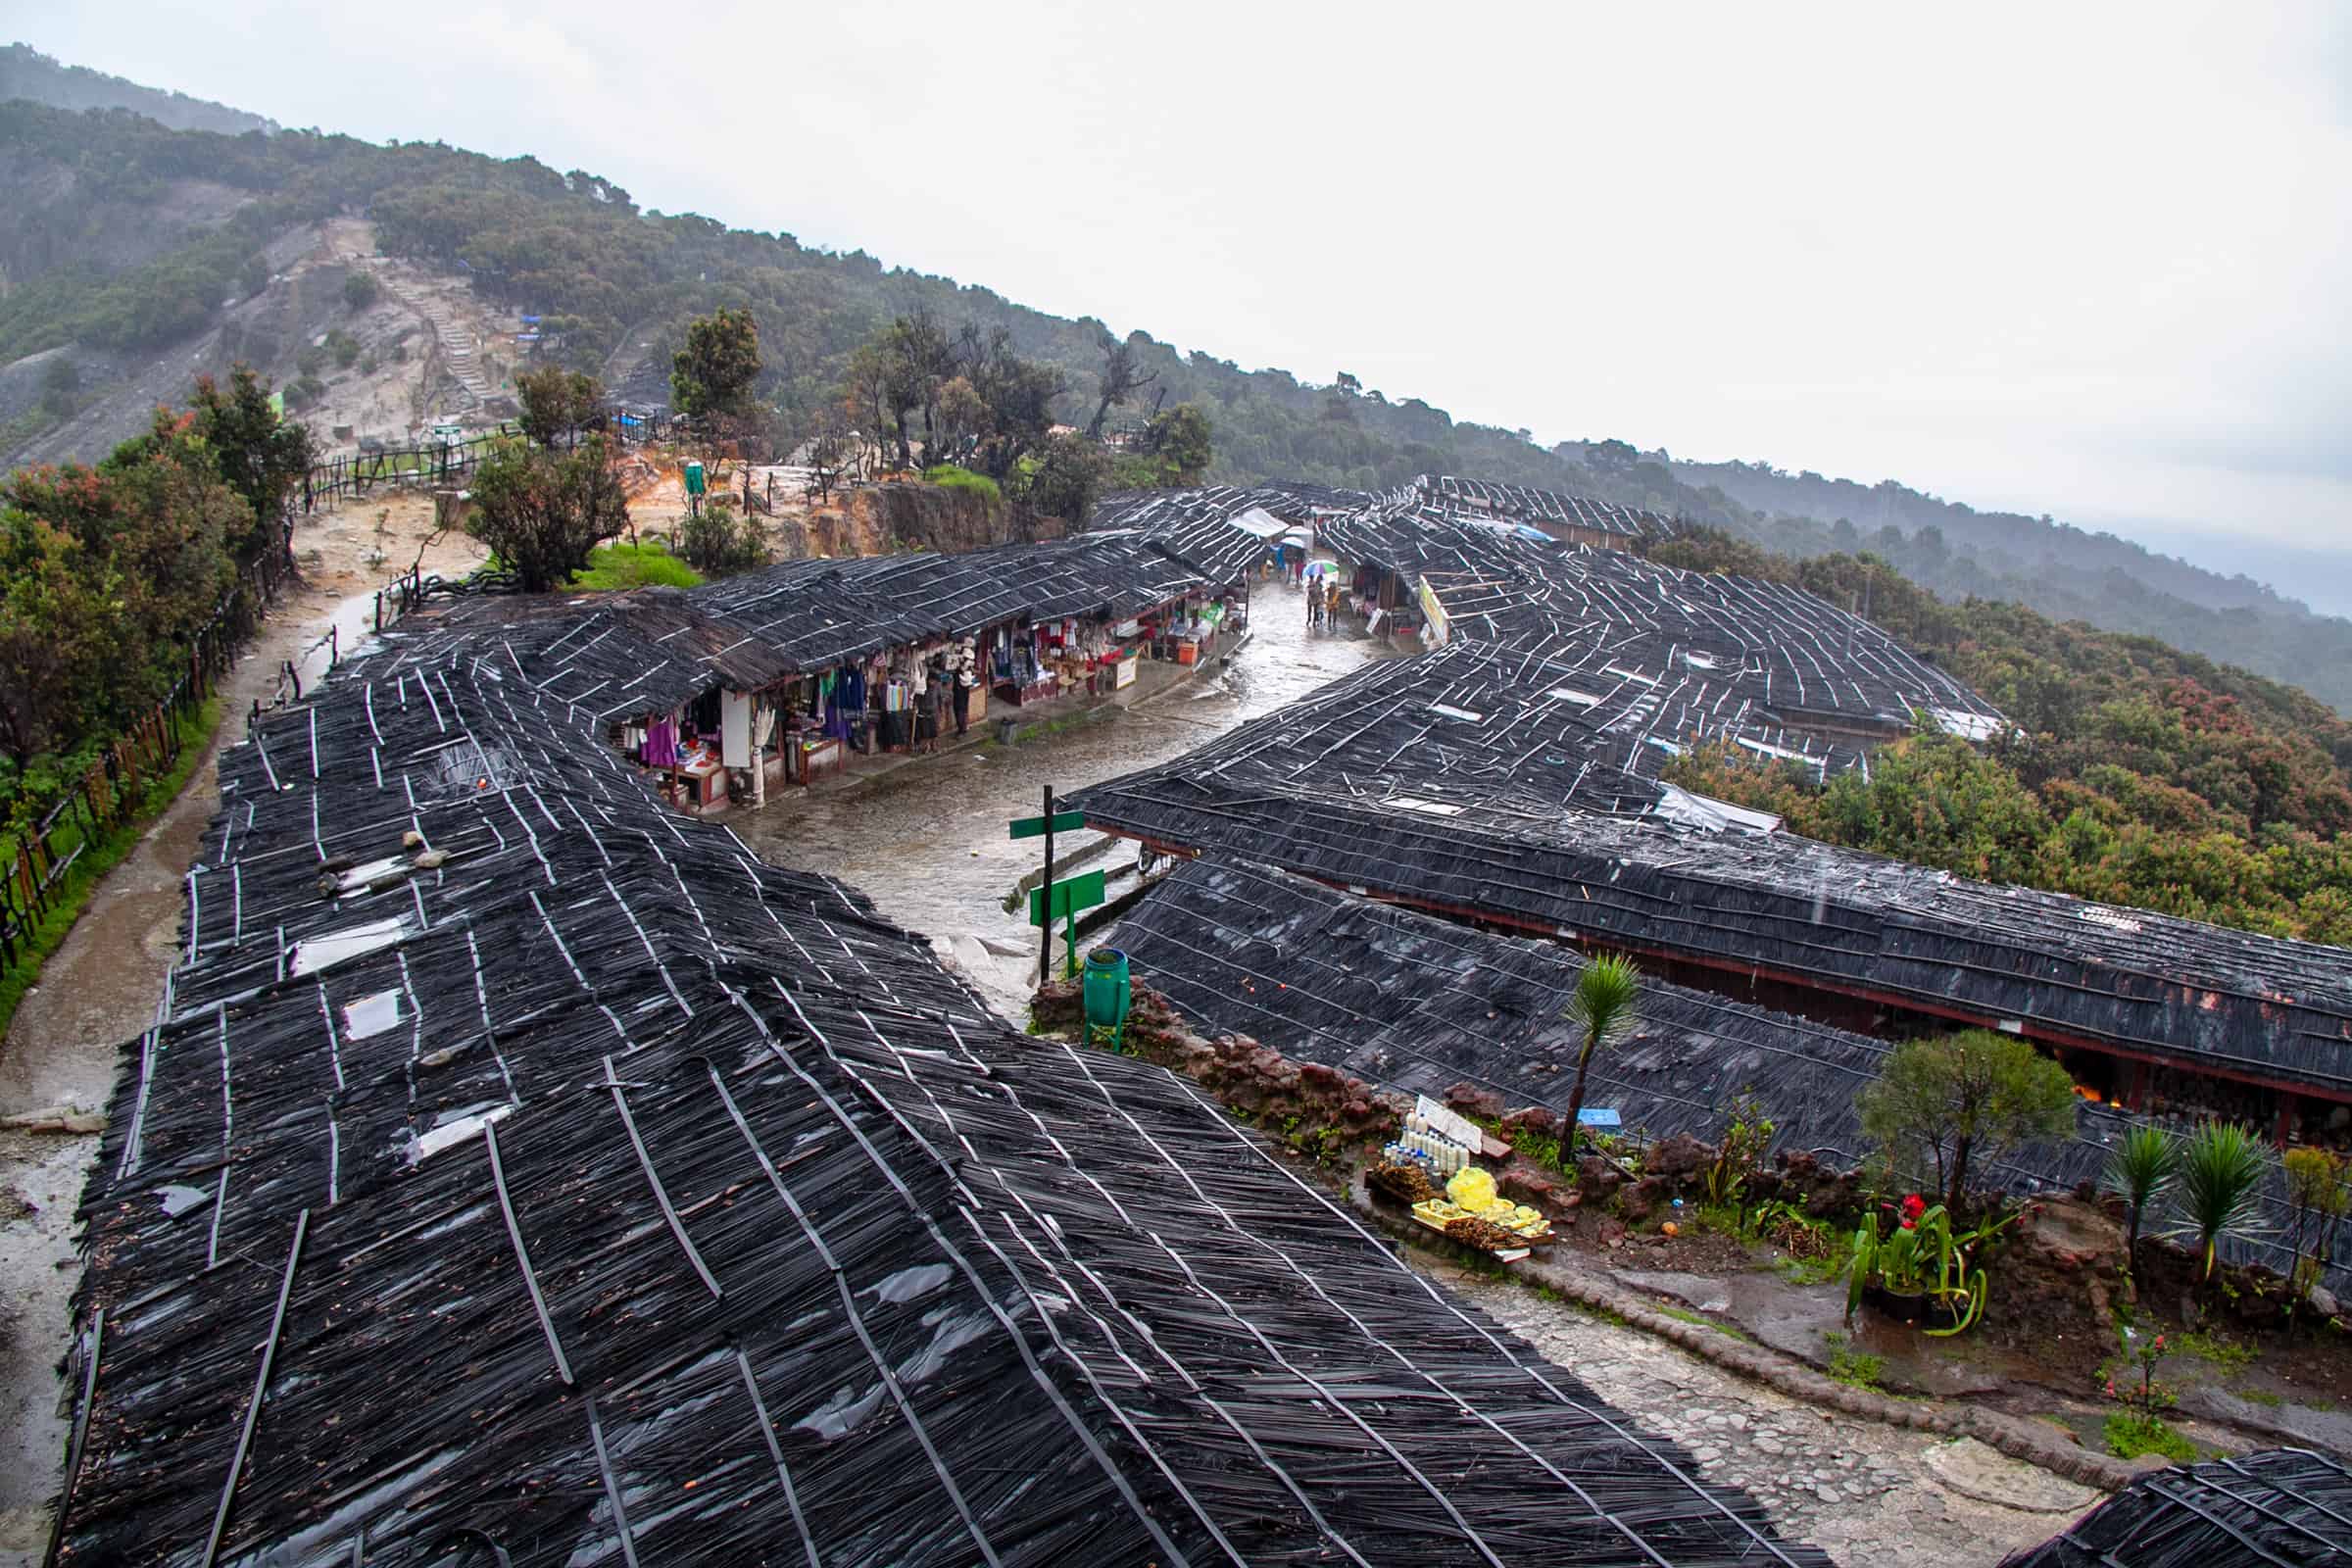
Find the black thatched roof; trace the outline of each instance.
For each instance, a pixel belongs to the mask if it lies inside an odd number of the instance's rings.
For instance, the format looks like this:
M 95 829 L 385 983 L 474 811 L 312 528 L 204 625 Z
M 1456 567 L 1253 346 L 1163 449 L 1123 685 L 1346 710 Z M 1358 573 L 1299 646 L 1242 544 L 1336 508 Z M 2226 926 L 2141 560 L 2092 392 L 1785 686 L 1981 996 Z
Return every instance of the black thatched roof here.
M 2005 1559 L 2002 1568 L 2308 1568 L 2352 1561 L 2352 1474 L 2336 1456 L 2299 1449 L 2278 1449 L 2149 1474 L 2049 1542 Z
M 1017 1035 L 850 888 L 762 864 L 726 829 L 665 813 L 567 706 L 524 681 L 482 637 L 456 631 L 355 664 L 222 757 L 223 800 L 189 881 L 188 948 L 150 1034 L 130 1047 L 88 1192 L 74 1427 L 60 1560 L 115 1563 L 571 1561 L 858 1564 L 1824 1562 L 1816 1550 L 1779 1544 L 1749 1498 L 1697 1484 L 1688 1460 L 1416 1276 L 1171 1074 Z
M 1563 1014 L 1586 960 L 1557 944 L 1495 935 L 1343 892 L 1258 863 L 1209 857 L 1180 866 L 1124 915 L 1106 941 L 1127 952 L 1137 976 L 1208 1030 L 1249 1035 L 1294 1058 L 1320 1062 L 1393 1088 L 1437 1097 L 1465 1080 L 1495 1092 L 1510 1105 L 1566 1105 L 1580 1041 Z M 1710 1142 L 1721 1137 L 1736 1097 L 1752 1092 L 1776 1122 L 1775 1145 L 1822 1152 L 1842 1168 L 1860 1165 L 1868 1152 L 1855 1109 L 1856 1094 L 1879 1076 L 1889 1043 L 1681 986 L 1644 981 L 1639 1033 L 1594 1062 L 1587 1103 L 1618 1109 L 1624 1125 L 1657 1137 L 1686 1132 Z M 2132 1117 L 2084 1103 L 2072 1141 L 2017 1148 L 1983 1170 L 1986 1183 L 2019 1192 L 2065 1191 L 2096 1178 Z M 2271 1171 L 2266 1230 L 2225 1244 L 2230 1258 L 2287 1272 L 2288 1209 L 2281 1173 Z M 2352 1237 L 2342 1244 L 2336 1279 L 2352 1278 Z
M 1448 637 L 1535 655 L 1559 667 L 1561 685 L 1585 701 L 1621 707 L 1639 764 L 1653 771 L 1662 759 L 1693 744 L 1728 740 L 1764 756 L 1807 762 L 1818 770 L 1853 764 L 1857 744 L 1905 734 L 1920 713 L 1936 726 L 1978 739 L 2004 727 L 2000 713 L 1953 676 L 1918 658 L 1879 627 L 1791 584 L 1662 566 L 1622 552 L 1534 540 L 1519 529 L 1409 509 L 1373 509 L 1325 525 L 1321 535 L 1343 559 L 1394 571 L 1428 589 L 1446 612 Z
M 1298 484 L 1272 484 L 1246 488 L 1218 486 L 1194 489 L 1122 492 L 1103 497 L 1087 522 L 1090 533 L 1129 531 L 1216 583 L 1230 582 L 1263 556 L 1270 541 L 1234 521 L 1258 513 L 1288 523 L 1303 524 L 1320 517 L 1360 510 L 1373 502 L 1368 494 Z
M 1759 974 L 2210 1071 L 2352 1095 L 2352 973 L 2344 950 L 2263 936 L 2021 888 L 2003 887 L 1791 836 L 1686 831 L 1657 813 L 1703 819 L 1708 810 L 1596 759 L 1548 698 L 1543 662 L 1467 647 L 1374 668 L 1246 725 L 1191 755 L 1074 794 L 1093 825 L 1180 850 L 1216 850 L 1396 899 L 1746 974 Z
M 795 663 L 751 627 L 698 608 L 675 589 L 650 588 L 622 594 L 562 599 L 484 595 L 435 607 L 401 628 L 393 643 L 404 646 L 428 633 L 437 658 L 473 657 L 504 666 L 504 676 L 519 679 L 591 718 L 606 719 L 672 710 L 714 688 L 756 692 L 795 673 Z
M 1573 527 L 1641 541 L 1665 537 L 1676 530 L 1676 523 L 1661 514 L 1602 501 L 1541 489 L 1450 475 L 1417 475 L 1404 495 L 1434 512 L 1445 515 L 1487 516 L 1526 521 L 1537 526 Z
M 849 560 L 791 562 L 688 591 L 689 603 L 750 628 L 798 668 L 815 669 L 893 646 L 972 633 L 1013 620 L 1041 621 L 1090 615 L 1125 619 L 1193 593 L 1216 591 L 1234 579 L 1186 564 L 1138 534 L 1113 533 L 1000 546 L 951 555 L 916 553 Z

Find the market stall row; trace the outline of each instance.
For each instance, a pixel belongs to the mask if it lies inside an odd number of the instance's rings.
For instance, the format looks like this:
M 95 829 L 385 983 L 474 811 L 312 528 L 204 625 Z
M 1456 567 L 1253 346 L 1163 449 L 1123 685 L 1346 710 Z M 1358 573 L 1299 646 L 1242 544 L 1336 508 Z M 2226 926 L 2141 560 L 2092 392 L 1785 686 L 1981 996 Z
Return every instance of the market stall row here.
M 401 633 L 456 634 L 473 651 L 604 726 L 610 741 L 661 778 L 672 805 L 700 812 L 817 781 L 861 755 L 925 750 L 987 719 L 992 707 L 1013 710 L 1066 696 L 1102 696 L 1132 686 L 1147 659 L 1194 665 L 1246 621 L 1249 572 L 1214 582 L 1139 536 L 1112 534 L 967 552 L 788 563 L 685 593 L 659 588 L 564 604 L 501 599 L 442 608 Z

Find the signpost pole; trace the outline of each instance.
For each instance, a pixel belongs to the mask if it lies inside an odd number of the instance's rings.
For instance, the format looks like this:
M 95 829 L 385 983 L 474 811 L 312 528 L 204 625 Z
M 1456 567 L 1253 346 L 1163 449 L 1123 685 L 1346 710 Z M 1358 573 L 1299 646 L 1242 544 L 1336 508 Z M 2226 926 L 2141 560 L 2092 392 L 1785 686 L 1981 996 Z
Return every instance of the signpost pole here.
M 1041 949 L 1039 974 L 1039 984 L 1041 988 L 1047 984 L 1050 976 L 1052 939 L 1051 922 L 1054 874 L 1054 804 L 1053 787 L 1049 784 L 1043 787 L 1043 801 L 1045 855 L 1043 881 L 1041 885 L 1044 917 L 1041 921 Z

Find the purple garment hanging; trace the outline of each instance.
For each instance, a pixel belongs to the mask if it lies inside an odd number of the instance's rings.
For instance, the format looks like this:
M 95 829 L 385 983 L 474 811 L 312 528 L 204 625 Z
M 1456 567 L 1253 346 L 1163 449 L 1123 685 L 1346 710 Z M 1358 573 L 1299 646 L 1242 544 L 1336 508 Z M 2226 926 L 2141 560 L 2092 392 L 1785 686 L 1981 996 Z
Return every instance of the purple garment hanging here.
M 674 767 L 678 755 L 676 722 L 666 715 L 655 718 L 649 725 L 643 750 L 644 762 L 649 766 L 662 768 Z

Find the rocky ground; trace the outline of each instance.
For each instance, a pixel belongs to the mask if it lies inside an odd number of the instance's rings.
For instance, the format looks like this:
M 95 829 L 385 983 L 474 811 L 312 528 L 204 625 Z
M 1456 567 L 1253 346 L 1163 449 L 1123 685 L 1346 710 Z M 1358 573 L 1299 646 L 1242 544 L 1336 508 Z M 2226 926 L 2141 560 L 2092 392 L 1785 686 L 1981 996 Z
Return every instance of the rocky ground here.
M 1946 1440 L 1809 1405 L 1727 1373 L 1672 1345 L 1544 1297 L 1522 1285 L 1407 1252 L 1416 1265 L 1485 1310 L 1622 1410 L 1638 1413 L 1646 1428 L 1684 1444 L 1707 1480 L 1751 1491 L 1786 1534 L 1818 1544 L 1838 1562 L 1870 1568 L 1983 1568 L 2021 1547 L 2043 1541 L 2100 1500 L 2102 1494 L 1997 1452 L 1972 1439 Z

